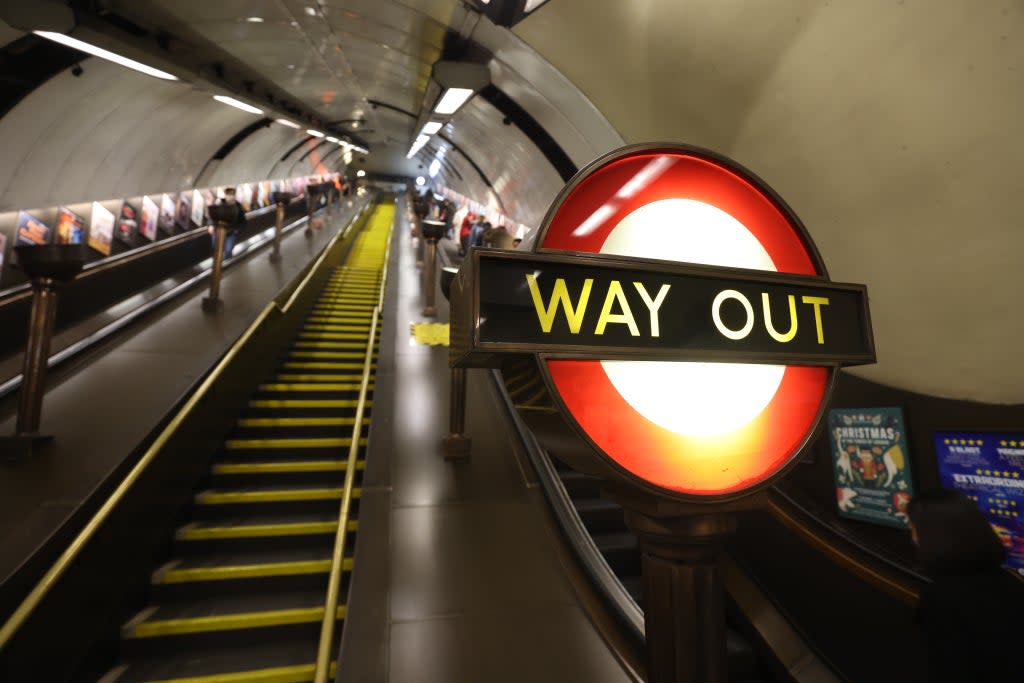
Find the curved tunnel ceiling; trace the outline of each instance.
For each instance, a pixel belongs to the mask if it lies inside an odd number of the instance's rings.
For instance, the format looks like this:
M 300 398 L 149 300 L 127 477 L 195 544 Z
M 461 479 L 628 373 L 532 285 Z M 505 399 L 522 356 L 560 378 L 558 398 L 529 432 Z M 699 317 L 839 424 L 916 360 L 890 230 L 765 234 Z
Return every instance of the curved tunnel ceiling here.
M 856 3 L 803 0 L 767 3 L 659 0 L 605 1 L 551 0 L 511 31 L 496 27 L 455 0 L 251 0 L 243 3 L 196 0 L 109 0 L 100 4 L 148 29 L 195 41 L 206 60 L 242 63 L 322 118 L 336 132 L 362 136 L 373 153 L 352 160 L 358 168 L 398 175 L 421 175 L 436 154 L 444 158 L 437 180 L 484 202 L 492 190 L 514 220 L 535 225 L 563 183 L 540 149 L 490 103 L 477 96 L 441 132 L 461 153 L 438 136 L 416 160 L 405 159 L 432 65 L 457 41 L 488 57 L 492 84 L 537 122 L 577 167 L 622 143 L 666 139 L 701 145 L 734 157 L 773 185 L 805 221 L 834 278 L 868 284 L 880 362 L 855 372 L 885 384 L 939 396 L 1008 403 L 1024 403 L 1024 370 L 1015 357 L 1024 326 L 1014 304 L 1024 279 L 1014 261 L 1022 245 L 1016 175 L 1024 160 L 1024 138 L 1016 131 L 1024 102 L 1024 6 L 1009 0 L 993 3 L 867 0 Z M 59 74 L 0 120 L 0 138 L 11 161 L 0 170 L 0 204 L 6 208 L 169 190 L 188 185 L 217 148 L 253 121 L 184 83 L 163 84 L 89 60 L 83 78 Z M 211 185 L 316 169 L 295 161 L 316 144 L 299 131 L 273 126 L 256 131 L 206 173 Z M 277 160 L 298 142 L 301 148 L 284 163 Z

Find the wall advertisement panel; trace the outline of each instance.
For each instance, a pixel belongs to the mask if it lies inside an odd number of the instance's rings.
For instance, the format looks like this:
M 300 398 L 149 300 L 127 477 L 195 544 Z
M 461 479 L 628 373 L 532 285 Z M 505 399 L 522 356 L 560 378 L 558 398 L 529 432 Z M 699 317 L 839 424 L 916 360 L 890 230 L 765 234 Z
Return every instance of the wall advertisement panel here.
M 900 528 L 907 528 L 906 507 L 914 493 L 909 463 L 902 410 L 896 406 L 888 408 L 836 409 L 830 411 L 828 424 L 839 515 L 853 519 Z
M 173 234 L 174 230 L 176 209 L 175 200 L 170 194 L 164 193 L 161 198 L 160 213 L 159 212 L 158 226 L 160 230 L 168 234 Z
M 2 277 L 6 258 L 7 235 L 1 232 L 0 233 L 0 277 Z
M 117 223 L 117 229 L 115 232 L 116 237 L 122 242 L 130 246 L 134 246 L 135 242 L 135 238 L 138 232 L 138 224 L 139 212 L 137 207 L 126 200 L 122 205 L 121 211 Z
M 191 205 L 191 221 L 195 226 L 199 226 L 203 225 L 203 221 L 205 210 L 205 205 L 202 193 L 198 189 L 192 190 Z
M 83 218 L 66 207 L 60 207 L 57 220 L 56 241 L 59 244 L 81 244 L 84 238 L 85 226 Z
M 934 436 L 941 486 L 959 491 L 974 500 L 1007 549 L 1008 556 L 1006 566 L 1024 575 L 1024 433 L 994 433 L 938 432 Z
M 46 245 L 49 241 L 50 228 L 44 223 L 32 215 L 25 211 L 19 211 L 16 231 L 17 237 L 16 244 L 21 245 Z
M 144 196 L 142 203 L 142 210 L 139 222 L 139 233 L 151 241 L 155 241 L 157 234 L 157 227 L 159 216 L 159 208 L 156 203 L 148 196 Z
M 110 255 L 115 223 L 115 215 L 97 202 L 93 202 L 92 206 L 90 226 L 88 237 L 88 246 L 105 255 Z
M 191 201 L 189 192 L 182 191 L 179 196 L 176 218 L 176 223 L 182 231 L 187 231 L 191 229 Z

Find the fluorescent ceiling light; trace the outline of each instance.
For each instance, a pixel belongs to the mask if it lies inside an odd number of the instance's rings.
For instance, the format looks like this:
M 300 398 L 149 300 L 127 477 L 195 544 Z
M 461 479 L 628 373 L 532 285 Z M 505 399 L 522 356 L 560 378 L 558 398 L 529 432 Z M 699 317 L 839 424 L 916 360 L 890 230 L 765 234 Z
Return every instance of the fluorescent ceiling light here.
M 247 22 L 254 23 L 263 23 L 264 19 L 261 17 L 255 16 L 251 16 L 246 19 Z
M 252 114 L 260 115 L 265 114 L 263 110 L 252 106 L 230 97 L 220 95 L 216 95 L 212 98 L 220 102 Z
M 310 16 L 316 16 L 317 14 L 317 10 L 313 7 L 309 6 L 305 7 L 305 13 Z
M 323 133 L 315 130 L 309 129 L 306 132 L 310 135 L 318 138 L 322 138 L 325 137 Z
M 366 174 L 365 170 L 359 169 L 356 174 L 358 178 L 359 177 L 364 177 Z
M 417 137 L 417 138 L 407 155 L 407 159 L 410 159 L 418 153 L 426 144 L 429 140 L 430 136 L 422 134 Z
M 299 129 L 300 127 L 299 125 L 286 119 L 276 119 L 276 123 L 295 129 Z
M 176 76 L 106 50 L 63 34 L 45 31 L 33 31 L 36 35 L 81 51 L 107 60 L 148 75 L 166 80 L 179 80 Z
M 428 173 L 431 178 L 435 177 L 438 173 L 441 165 L 439 159 L 434 159 L 431 163 L 428 169 Z
M 422 176 L 418 176 L 416 179 L 416 185 L 421 186 L 425 185 L 425 180 Z
M 530 13 L 541 5 L 548 0 L 527 0 L 524 7 L 524 13 Z
M 330 142 L 340 144 L 340 140 L 338 138 L 330 136 L 327 136 L 325 139 Z
M 356 146 L 352 146 L 352 150 L 353 149 L 358 152 L 364 154 L 368 154 L 368 149 L 362 147 Z
M 443 124 L 441 122 L 431 121 L 424 125 L 421 133 L 428 135 L 432 135 L 438 132 L 442 128 Z
M 439 114 L 447 115 L 454 114 L 474 93 L 473 89 L 461 88 L 449 88 L 444 94 L 435 106 L 434 111 Z

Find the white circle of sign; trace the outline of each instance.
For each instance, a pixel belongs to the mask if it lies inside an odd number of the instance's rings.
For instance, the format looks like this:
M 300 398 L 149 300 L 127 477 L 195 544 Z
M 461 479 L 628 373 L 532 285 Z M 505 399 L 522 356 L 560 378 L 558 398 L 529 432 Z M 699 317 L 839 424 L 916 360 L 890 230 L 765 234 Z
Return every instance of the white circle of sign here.
M 612 384 L 622 397 L 642 415 L 663 428 L 688 436 L 712 436 L 726 434 L 742 427 L 758 416 L 775 396 L 785 372 L 785 366 L 741 364 L 644 361 L 601 361 L 602 366 Z M 711 205 L 688 199 L 665 199 L 637 208 L 617 224 L 603 244 L 600 253 L 730 267 L 777 271 L 773 261 L 756 237 L 733 216 Z M 662 310 L 662 315 L 671 315 L 670 311 Z

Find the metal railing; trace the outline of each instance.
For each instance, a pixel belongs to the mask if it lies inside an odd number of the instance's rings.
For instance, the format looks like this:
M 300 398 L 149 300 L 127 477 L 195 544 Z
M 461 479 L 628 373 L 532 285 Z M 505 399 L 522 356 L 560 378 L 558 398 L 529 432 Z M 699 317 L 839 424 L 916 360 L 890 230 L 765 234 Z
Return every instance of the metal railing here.
M 73 562 L 152 462 L 159 454 L 181 425 L 189 418 L 243 348 L 274 313 L 283 315 L 289 312 L 298 295 L 309 283 L 312 277 L 335 247 L 348 233 L 361 215 L 361 210 L 349 223 L 332 238 L 289 299 L 283 306 L 274 301 L 270 302 L 230 348 L 196 390 L 147 449 L 140 459 L 35 586 L 22 601 L 0 629 L 0 649 L 3 649 Z

